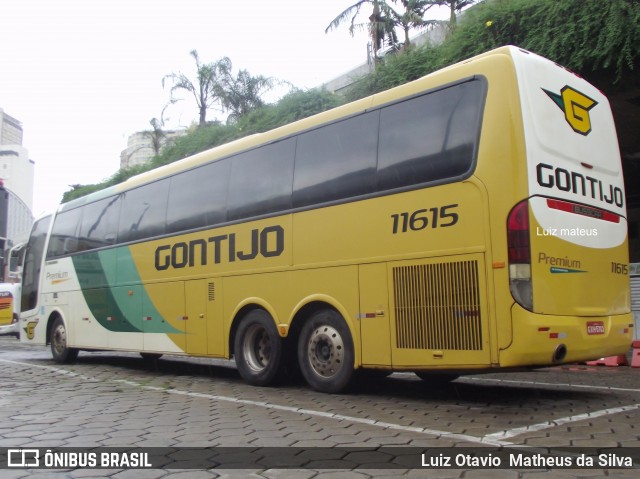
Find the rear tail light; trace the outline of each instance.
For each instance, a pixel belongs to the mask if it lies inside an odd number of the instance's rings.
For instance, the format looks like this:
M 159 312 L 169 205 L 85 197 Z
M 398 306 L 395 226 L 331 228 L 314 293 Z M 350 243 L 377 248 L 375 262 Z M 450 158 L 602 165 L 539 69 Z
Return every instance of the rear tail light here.
M 527 310 L 533 310 L 533 297 L 531 277 L 531 259 L 528 200 L 524 200 L 516 205 L 509 214 L 507 224 L 510 289 L 514 300 Z

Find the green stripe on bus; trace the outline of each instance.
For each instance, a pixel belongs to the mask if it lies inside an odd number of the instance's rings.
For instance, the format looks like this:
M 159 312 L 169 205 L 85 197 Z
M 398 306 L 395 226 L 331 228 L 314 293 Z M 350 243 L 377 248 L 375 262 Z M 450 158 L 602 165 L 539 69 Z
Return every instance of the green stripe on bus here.
M 154 306 L 143 285 L 128 247 L 122 247 L 91 253 L 80 254 L 73 257 L 73 261 L 84 298 L 94 318 L 106 329 L 113 332 L 125 332 L 168 333 L 179 334 L 183 332 L 173 327 Z M 147 322 L 143 320 L 143 307 L 145 317 L 161 318 L 161 321 L 151 321 Z M 126 278 L 125 284 L 111 288 L 107 285 L 119 284 L 119 278 Z

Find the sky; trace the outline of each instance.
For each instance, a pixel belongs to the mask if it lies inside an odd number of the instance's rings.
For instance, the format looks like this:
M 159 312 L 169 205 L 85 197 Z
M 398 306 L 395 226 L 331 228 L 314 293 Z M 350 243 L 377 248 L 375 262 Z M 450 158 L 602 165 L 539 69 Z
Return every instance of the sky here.
M 149 129 L 149 120 L 160 116 L 169 99 L 169 90 L 161 85 L 163 77 L 173 72 L 190 75 L 196 70 L 190 51 L 196 48 L 202 62 L 212 62 L 226 55 L 233 61 L 234 71 L 245 68 L 253 75 L 271 76 L 288 81 L 300 88 L 313 88 L 365 62 L 367 38 L 364 32 L 351 38 L 347 26 L 325 34 L 325 29 L 332 19 L 354 2 L 346 0 L 9 0 L 0 7 L 0 108 L 21 122 L 24 130 L 23 144 L 35 164 L 34 213 L 36 217 L 55 209 L 69 185 L 98 183 L 118 171 L 121 151 L 126 148 L 127 137 L 134 132 Z M 168 119 L 165 128 L 187 127 L 198 118 L 195 104 L 186 99 L 181 107 L 171 107 L 164 113 Z

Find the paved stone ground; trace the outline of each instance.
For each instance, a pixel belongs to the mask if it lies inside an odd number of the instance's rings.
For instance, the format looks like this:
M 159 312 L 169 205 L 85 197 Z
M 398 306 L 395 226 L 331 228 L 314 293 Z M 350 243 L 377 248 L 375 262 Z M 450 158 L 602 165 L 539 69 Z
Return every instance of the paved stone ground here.
M 22 345 L 12 338 L 0 337 L 0 448 L 54 447 L 256 447 L 333 448 L 399 446 L 422 448 L 442 447 L 469 448 L 491 445 L 549 447 L 640 447 L 640 369 L 577 366 L 546 369 L 534 372 L 486 375 L 462 378 L 437 390 L 410 374 L 395 374 L 387 379 L 360 383 L 349 395 L 320 395 L 297 383 L 275 388 L 254 388 L 243 383 L 230 362 L 169 357 L 154 362 L 142 360 L 138 355 L 122 353 L 81 353 L 75 364 L 61 366 L 53 363 L 47 348 Z M 110 477 L 115 479 L 244 477 L 277 478 L 381 478 L 392 477 L 495 478 L 590 478 L 595 477 L 640 478 L 639 469 L 578 470 L 574 469 L 535 470 L 469 469 L 354 469 L 348 459 L 340 456 L 330 469 L 317 466 L 304 469 L 233 469 L 187 470 L 165 469 L 95 469 L 35 470 L 0 469 L 1 479 Z

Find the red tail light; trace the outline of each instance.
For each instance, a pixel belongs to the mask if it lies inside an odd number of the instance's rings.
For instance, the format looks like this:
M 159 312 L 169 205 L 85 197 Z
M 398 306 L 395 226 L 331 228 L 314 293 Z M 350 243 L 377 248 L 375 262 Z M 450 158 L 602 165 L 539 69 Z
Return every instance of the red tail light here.
M 509 269 L 510 281 L 510 288 L 513 298 L 523 307 L 528 310 L 533 310 L 533 294 L 531 276 L 531 256 L 530 239 L 529 216 L 529 208 L 528 201 L 524 200 L 516 205 L 511 211 L 508 217 L 507 224 Z
M 509 214 L 508 223 L 508 249 L 509 263 L 512 264 L 530 263 L 531 259 L 530 248 L 529 215 L 528 206 L 528 202 L 524 201 L 515 206 Z

